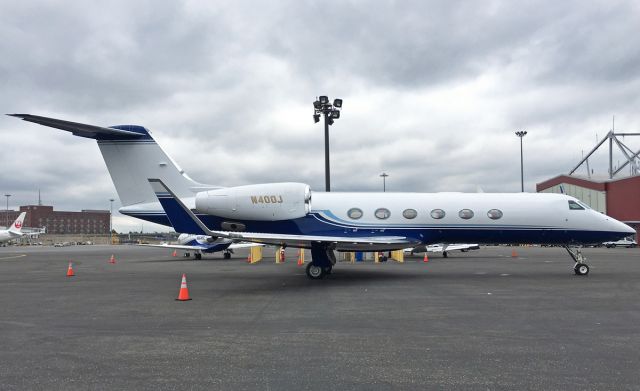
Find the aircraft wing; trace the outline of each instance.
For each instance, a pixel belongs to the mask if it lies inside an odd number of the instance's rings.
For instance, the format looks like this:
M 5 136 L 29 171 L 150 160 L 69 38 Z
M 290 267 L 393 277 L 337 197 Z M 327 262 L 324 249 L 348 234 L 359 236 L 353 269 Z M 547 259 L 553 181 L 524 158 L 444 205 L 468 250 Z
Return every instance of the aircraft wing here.
M 431 252 L 436 253 L 441 253 L 445 251 L 466 250 L 476 250 L 480 248 L 478 244 L 446 244 L 448 245 L 440 244 L 434 244 L 432 245 L 422 245 L 411 248 L 405 249 L 405 251 L 415 253 Z
M 352 237 L 312 235 L 300 235 L 264 233 L 217 231 L 212 231 L 159 179 L 149 179 L 149 181 L 154 191 L 173 226 L 176 231 L 200 234 L 231 239 L 238 241 L 243 241 L 282 246 L 301 248 L 311 248 L 311 243 L 318 242 L 331 244 L 334 249 L 345 251 L 358 251 L 395 250 L 417 245 L 421 242 L 402 236 L 372 237 Z
M 247 248 L 259 246 L 264 246 L 263 244 L 259 243 L 232 243 L 228 248 L 230 249 L 234 249 Z
M 205 247 L 184 245 L 172 244 L 162 243 L 164 244 L 138 244 L 138 246 L 164 248 L 181 250 L 192 251 L 203 251 L 207 249 Z
M 173 244 L 164 243 L 162 244 L 138 244 L 138 246 L 152 247 L 173 249 L 189 251 L 201 251 L 205 252 L 209 249 L 205 246 L 191 246 L 187 245 Z M 226 248 L 233 250 L 233 249 L 246 248 L 258 246 L 263 246 L 259 243 L 233 243 Z

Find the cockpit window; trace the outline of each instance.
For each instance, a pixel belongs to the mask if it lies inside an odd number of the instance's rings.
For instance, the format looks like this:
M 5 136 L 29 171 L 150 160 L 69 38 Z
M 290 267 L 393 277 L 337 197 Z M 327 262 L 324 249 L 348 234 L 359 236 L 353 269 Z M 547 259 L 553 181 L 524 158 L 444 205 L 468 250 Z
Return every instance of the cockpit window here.
M 578 201 L 579 205 L 581 205 L 583 208 L 588 210 L 589 209 L 593 209 L 590 206 L 585 203 L 581 201 Z
M 577 202 L 572 200 L 571 200 L 568 201 L 569 209 L 572 210 L 583 210 L 586 209 Z

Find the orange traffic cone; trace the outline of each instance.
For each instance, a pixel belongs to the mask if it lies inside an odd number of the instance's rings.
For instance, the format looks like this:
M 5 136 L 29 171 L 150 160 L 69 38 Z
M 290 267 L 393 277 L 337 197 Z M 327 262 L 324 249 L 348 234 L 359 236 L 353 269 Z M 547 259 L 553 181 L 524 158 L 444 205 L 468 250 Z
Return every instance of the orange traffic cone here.
M 172 254 L 173 257 L 177 257 L 177 250 L 174 250 Z
M 187 287 L 186 274 L 183 274 L 178 298 L 175 300 L 180 301 L 187 301 L 192 299 L 189 296 L 188 288 Z
M 115 264 L 116 262 L 115 256 L 112 254 L 109 260 L 110 265 L 111 264 Z
M 71 277 L 75 276 L 75 274 L 72 266 L 72 262 L 69 262 L 67 273 L 66 275 L 67 277 Z
M 302 251 L 304 250 L 300 249 L 298 258 L 297 263 L 298 266 L 302 266 L 304 263 L 302 257 Z
M 251 263 L 252 261 L 252 257 L 250 252 L 247 258 L 247 263 Z
M 517 254 L 516 250 L 512 250 L 511 258 L 512 257 L 518 257 L 518 252 Z
M 429 260 L 426 251 L 423 259 L 424 264 L 425 263 L 429 262 Z

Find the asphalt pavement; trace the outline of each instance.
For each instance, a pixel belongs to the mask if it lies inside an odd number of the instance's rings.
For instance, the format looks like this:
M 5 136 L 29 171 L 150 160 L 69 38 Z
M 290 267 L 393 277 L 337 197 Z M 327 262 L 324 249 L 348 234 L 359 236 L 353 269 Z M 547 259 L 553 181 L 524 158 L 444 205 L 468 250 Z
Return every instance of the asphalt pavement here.
M 469 253 L 452 252 L 448 259 L 432 254 L 427 264 L 419 256 L 400 263 L 338 263 L 329 277 L 321 281 L 308 280 L 302 267 L 296 265 L 294 249 L 288 249 L 285 264 L 275 264 L 268 248 L 269 259 L 248 265 L 244 251 L 225 261 L 220 254 L 206 255 L 200 262 L 171 256 L 170 251 L 132 246 L 78 246 L 70 247 L 0 247 L 0 390 L 111 390 L 115 389 L 316 390 L 462 389 L 479 390 L 636 390 L 640 388 L 640 249 L 584 249 L 591 269 L 589 276 L 574 276 L 570 257 L 560 248 L 516 247 L 518 257 L 511 257 L 512 247 L 485 247 Z M 176 302 L 182 273 L 186 273 L 191 301 Z M 73 262 L 76 277 L 65 277 L 69 260 Z M 107 262 L 114 253 L 116 264 Z

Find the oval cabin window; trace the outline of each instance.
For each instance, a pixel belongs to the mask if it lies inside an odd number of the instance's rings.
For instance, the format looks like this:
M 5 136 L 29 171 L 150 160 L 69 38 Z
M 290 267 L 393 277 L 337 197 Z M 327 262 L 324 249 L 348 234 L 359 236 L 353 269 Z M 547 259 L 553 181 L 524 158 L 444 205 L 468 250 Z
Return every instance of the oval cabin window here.
M 471 219 L 474 215 L 473 211 L 469 209 L 461 209 L 459 213 L 459 217 L 463 219 Z
M 444 210 L 440 209 L 435 209 L 430 212 L 431 217 L 435 219 L 440 219 L 444 218 L 446 214 Z
M 348 210 L 347 215 L 352 219 L 360 219 L 363 215 L 363 213 L 361 209 L 357 208 L 352 208 Z
M 417 218 L 417 211 L 414 209 L 407 209 L 403 211 L 403 216 L 407 219 L 414 219 L 416 216 Z
M 492 209 L 488 211 L 487 214 L 489 218 L 495 220 L 500 219 L 503 215 L 502 211 L 501 211 L 497 209 Z
M 390 217 L 390 212 L 388 209 L 384 208 L 379 208 L 374 213 L 376 218 L 381 219 L 386 219 Z

